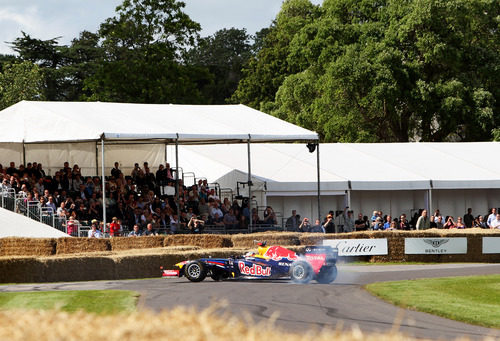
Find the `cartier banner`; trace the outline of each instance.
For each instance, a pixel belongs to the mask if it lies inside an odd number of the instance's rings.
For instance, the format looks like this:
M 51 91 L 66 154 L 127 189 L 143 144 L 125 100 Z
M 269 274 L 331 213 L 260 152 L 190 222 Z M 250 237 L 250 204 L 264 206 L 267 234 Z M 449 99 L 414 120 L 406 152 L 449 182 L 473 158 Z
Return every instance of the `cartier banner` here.
M 326 245 L 338 248 L 338 256 L 352 256 L 375 255 L 387 255 L 388 253 L 387 239 L 383 238 L 378 239 L 343 239 L 327 240 L 323 240 L 323 245 Z
M 456 238 L 405 238 L 405 254 L 467 254 L 467 238 L 458 237 Z

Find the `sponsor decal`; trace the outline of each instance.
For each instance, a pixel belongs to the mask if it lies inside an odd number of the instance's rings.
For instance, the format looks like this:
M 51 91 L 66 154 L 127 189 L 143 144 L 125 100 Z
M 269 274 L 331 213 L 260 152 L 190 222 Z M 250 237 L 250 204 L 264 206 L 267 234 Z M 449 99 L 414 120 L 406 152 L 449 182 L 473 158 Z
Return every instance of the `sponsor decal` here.
M 387 255 L 388 253 L 387 238 L 381 238 L 379 239 L 343 239 L 327 240 L 323 240 L 323 245 L 327 246 L 326 245 L 338 248 L 338 256 L 351 256 L 374 255 Z
M 305 256 L 307 260 L 311 265 L 315 273 L 318 273 L 321 268 L 325 262 L 326 256 L 326 254 L 305 254 Z
M 179 275 L 179 270 L 163 270 L 162 278 L 163 277 L 178 277 Z
M 271 267 L 264 267 L 260 265 L 254 263 L 252 267 L 250 267 L 245 265 L 244 262 L 239 262 L 238 266 L 239 266 L 240 273 L 244 275 L 261 276 L 267 277 L 271 275 Z
M 285 266 L 290 267 L 291 265 L 291 263 L 283 262 L 278 262 L 278 265 L 281 266 Z
M 482 250 L 483 254 L 493 254 L 500 253 L 500 237 L 483 237 L 482 240 Z
M 405 238 L 405 254 L 467 254 L 467 238 Z
M 272 260 L 279 261 L 283 259 L 294 260 L 298 259 L 296 253 L 283 247 L 279 246 L 272 246 L 267 249 L 267 250 L 264 256 L 267 257 L 271 258 Z

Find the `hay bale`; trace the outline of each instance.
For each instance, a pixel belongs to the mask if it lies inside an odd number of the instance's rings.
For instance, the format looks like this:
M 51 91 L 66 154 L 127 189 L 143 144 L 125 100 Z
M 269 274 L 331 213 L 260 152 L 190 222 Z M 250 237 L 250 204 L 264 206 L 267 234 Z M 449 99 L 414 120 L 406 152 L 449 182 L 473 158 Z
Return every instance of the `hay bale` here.
M 120 250 L 138 249 L 153 248 L 159 248 L 164 246 L 164 236 L 144 236 L 140 237 L 116 237 L 110 239 L 111 246 L 111 250 L 115 251 Z
M 49 256 L 55 254 L 56 246 L 56 238 L 31 238 L 11 237 L 6 238 L 0 238 L 0 256 Z
M 196 234 L 185 234 L 181 235 L 170 235 L 164 238 L 164 246 L 198 246 L 204 248 L 218 248 L 233 247 L 233 243 L 230 236 L 225 235 L 203 234 L 198 235 Z
M 76 281 L 103 280 L 112 280 L 116 279 L 115 262 L 111 257 L 87 257 L 61 257 L 43 258 L 39 260 L 43 267 L 43 277 L 42 282 Z
M 90 252 L 100 252 L 107 251 L 111 250 L 109 239 L 85 238 L 65 237 L 67 238 L 59 238 L 57 241 L 56 254 L 60 255 L 63 254 L 85 253 Z
M 26 283 L 43 282 L 44 277 L 43 274 L 43 266 L 36 257 L 2 257 L 0 260 L 0 283 Z
M 240 234 L 232 235 L 231 237 L 234 247 L 256 247 L 256 241 L 266 241 L 268 246 L 275 245 L 287 246 L 294 245 L 300 245 L 300 237 L 301 233 L 289 232 L 262 232 L 264 233 L 244 234 Z

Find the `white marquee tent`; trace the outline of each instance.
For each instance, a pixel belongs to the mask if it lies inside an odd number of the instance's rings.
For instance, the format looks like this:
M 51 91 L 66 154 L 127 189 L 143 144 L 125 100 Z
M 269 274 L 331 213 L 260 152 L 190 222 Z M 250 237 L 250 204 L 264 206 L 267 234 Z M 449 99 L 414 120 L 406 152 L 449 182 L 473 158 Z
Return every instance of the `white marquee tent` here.
M 356 211 L 369 215 L 376 209 L 392 215 L 403 213 L 410 215 L 420 208 L 439 208 L 443 214 L 456 216 L 464 214 L 467 208 L 471 207 L 474 214 L 485 214 L 488 207 L 500 207 L 500 158 L 494 158 L 500 150 L 500 144 L 495 142 L 479 142 L 475 143 L 390 143 L 368 144 L 320 144 L 321 196 L 323 213 L 329 210 L 342 210 L 346 204 Z M 315 154 L 311 154 L 303 144 L 260 144 L 253 147 L 252 168 L 255 183 L 260 186 L 254 189 L 261 205 L 269 204 L 286 216 L 293 208 L 305 216 L 316 216 L 314 172 Z M 179 163 L 198 174 L 218 183 L 223 187 L 230 187 L 235 191 L 236 182 L 246 178 L 244 145 L 208 145 L 204 146 L 185 146 L 181 148 Z

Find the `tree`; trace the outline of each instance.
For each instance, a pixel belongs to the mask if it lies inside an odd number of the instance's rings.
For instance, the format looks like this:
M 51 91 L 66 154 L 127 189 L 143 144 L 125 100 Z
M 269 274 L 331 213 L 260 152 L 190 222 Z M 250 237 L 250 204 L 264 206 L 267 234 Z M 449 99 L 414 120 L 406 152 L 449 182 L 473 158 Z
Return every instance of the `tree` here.
M 197 85 L 206 81 L 207 75 L 203 70 L 181 64 L 180 60 L 184 49 L 194 43 L 200 29 L 199 24 L 191 20 L 182 10 L 185 4 L 174 0 L 125 0 L 116 10 L 118 15 L 108 19 L 100 26 L 99 33 L 105 55 L 94 75 L 85 80 L 86 89 L 93 94 L 89 98 L 95 100 L 152 103 L 195 103 L 201 100 L 201 95 Z
M 5 65 L 2 73 L 0 73 L 0 111 L 22 100 L 43 100 L 43 77 L 38 66 L 26 61 L 21 63 Z
M 500 72 L 500 41 L 498 18 L 500 2 L 492 0 L 424 0 L 407 1 L 381 0 L 325 0 L 317 13 L 293 30 L 286 30 L 282 27 L 294 27 L 278 22 L 266 37 L 262 49 L 250 63 L 234 97 L 253 106 L 258 106 L 281 118 L 317 131 L 324 141 L 368 142 L 379 141 L 406 141 L 414 139 L 426 141 L 487 140 L 499 132 L 492 129 L 500 122 Z M 283 19 L 285 3 L 277 19 Z M 287 6 L 296 5 L 302 2 L 288 1 Z
M 229 97 L 234 93 L 241 77 L 241 69 L 251 55 L 252 46 L 250 42 L 251 37 L 247 34 L 245 29 L 230 28 L 217 31 L 214 35 L 204 38 L 199 39 L 197 45 L 186 53 L 185 61 L 187 65 L 192 65 L 207 69 L 213 77 L 213 82 L 208 83 L 203 92 L 211 104 L 224 104 Z

